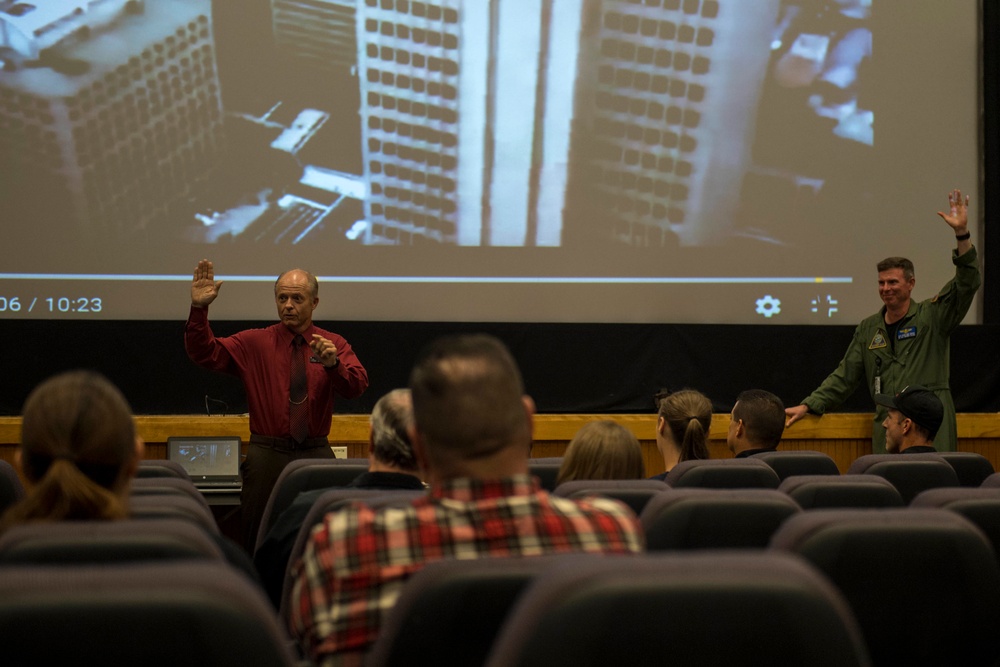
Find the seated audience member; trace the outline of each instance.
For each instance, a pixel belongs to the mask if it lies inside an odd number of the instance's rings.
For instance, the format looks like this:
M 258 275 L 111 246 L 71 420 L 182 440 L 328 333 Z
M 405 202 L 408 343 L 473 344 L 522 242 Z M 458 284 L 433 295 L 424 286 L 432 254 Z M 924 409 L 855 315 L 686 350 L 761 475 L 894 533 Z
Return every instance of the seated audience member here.
M 412 425 L 412 406 L 409 389 L 395 389 L 379 399 L 374 406 L 370 419 L 369 458 L 369 471 L 360 475 L 351 482 L 350 487 L 367 489 L 402 490 L 417 490 L 425 488 L 419 477 L 419 473 L 410 442 L 409 430 Z M 254 562 L 266 590 L 276 608 L 280 607 L 280 599 L 286 567 L 300 527 L 315 501 L 329 489 L 323 488 L 299 493 L 290 506 L 279 515 L 254 555 Z
M 0 521 L 0 531 L 16 524 L 31 522 L 75 520 L 114 520 L 127 518 L 130 482 L 143 455 L 144 444 L 137 436 L 129 406 L 119 390 L 101 375 L 87 371 L 72 371 L 55 376 L 38 385 L 28 397 L 23 409 L 21 445 L 17 453 L 17 462 L 29 486 L 26 497 L 8 509 Z
M 656 446 L 664 460 L 665 472 L 655 476 L 651 479 L 665 480 L 667 474 L 680 461 L 710 458 L 707 444 L 712 415 L 712 403 L 705 395 L 695 390 L 685 389 L 674 393 L 661 392 L 657 394 L 658 402 L 658 411 L 656 433 Z
M 28 398 L 23 409 L 21 446 L 17 454 L 18 463 L 31 488 L 24 500 L 8 509 L 0 521 L 0 532 L 15 524 L 40 521 L 117 520 L 128 518 L 130 485 L 144 453 L 144 442 L 137 436 L 129 405 L 117 387 L 101 375 L 90 371 L 70 371 L 50 378 L 34 389 Z M 220 534 L 208 533 L 231 565 L 259 585 L 259 578 L 250 558 L 238 544 Z
M 758 453 L 777 450 L 785 425 L 785 417 L 784 406 L 780 398 L 768 391 L 757 389 L 743 391 L 738 397 L 732 411 L 730 424 L 727 435 L 727 445 L 736 458 L 746 458 Z
M 414 450 L 431 492 L 408 507 L 374 509 L 358 504 L 330 514 L 313 529 L 302 560 L 295 566 L 289 623 L 290 631 L 314 662 L 356 662 L 378 635 L 383 616 L 392 606 L 408 577 L 431 561 L 454 558 L 507 557 L 576 552 L 628 553 L 642 550 L 641 527 L 632 512 L 615 500 L 595 498 L 576 501 L 548 495 L 527 472 L 532 434 L 533 401 L 524 394 L 520 373 L 509 351 L 492 336 L 474 335 L 444 338 L 432 344 L 420 357 L 410 377 L 415 424 L 410 435 Z
M 567 446 L 555 484 L 576 480 L 616 480 L 639 479 L 646 477 L 640 442 L 631 431 L 611 420 L 602 420 L 588 423 L 581 427 Z
M 934 445 L 934 439 L 944 419 L 944 406 L 934 392 L 920 385 L 910 385 L 894 396 L 879 394 L 875 396 L 875 403 L 888 408 L 888 414 L 882 425 L 886 432 L 886 448 L 888 453 L 932 453 L 937 451 Z
M 350 483 L 349 487 L 372 489 L 403 489 L 412 490 L 424 488 L 409 438 L 409 430 L 412 426 L 412 405 L 410 389 L 394 389 L 378 400 L 373 409 L 370 421 L 369 456 L 369 471 L 360 475 Z

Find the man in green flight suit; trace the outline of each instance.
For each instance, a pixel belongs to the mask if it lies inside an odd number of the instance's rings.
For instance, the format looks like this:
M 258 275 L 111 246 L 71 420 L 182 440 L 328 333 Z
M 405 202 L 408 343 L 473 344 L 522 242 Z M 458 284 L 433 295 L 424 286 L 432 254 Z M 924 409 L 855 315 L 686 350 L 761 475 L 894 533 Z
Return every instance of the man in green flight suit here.
M 952 257 L 956 274 L 935 297 L 918 303 L 910 298 L 915 282 L 912 261 L 899 257 L 888 258 L 877 264 L 879 293 L 884 305 L 878 313 L 863 320 L 856 329 L 847 351 L 837 368 L 800 405 L 785 409 L 788 427 L 809 413 L 820 415 L 838 406 L 851 395 L 861 381 L 866 381 L 870 394 L 896 394 L 908 385 L 922 385 L 934 391 L 945 407 L 944 420 L 934 440 L 935 448 L 940 451 L 955 450 L 957 433 L 954 404 L 949 389 L 950 334 L 964 318 L 981 283 L 977 254 L 967 225 L 968 199 L 957 189 L 948 195 L 950 214 L 938 213 L 954 231 L 958 243 Z M 873 427 L 873 453 L 886 453 L 886 437 L 883 425 L 887 411 L 884 406 L 876 406 Z

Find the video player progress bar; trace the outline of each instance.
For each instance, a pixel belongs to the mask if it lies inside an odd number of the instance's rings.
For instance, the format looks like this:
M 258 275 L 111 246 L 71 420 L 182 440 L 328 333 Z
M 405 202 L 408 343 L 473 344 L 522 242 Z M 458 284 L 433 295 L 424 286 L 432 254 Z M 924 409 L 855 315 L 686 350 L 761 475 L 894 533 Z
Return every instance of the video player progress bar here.
M 721 285 L 742 284 L 760 285 L 779 284 L 851 284 L 854 278 L 847 276 L 755 276 L 705 277 L 683 276 L 652 277 L 542 276 L 317 276 L 323 283 L 402 283 L 479 284 L 537 284 L 541 283 L 560 284 L 717 284 Z M 190 282 L 191 275 L 117 274 L 56 274 L 0 273 L 0 280 L 41 280 L 139 282 Z M 230 282 L 257 282 L 274 283 L 274 276 L 232 275 L 216 275 L 217 279 Z

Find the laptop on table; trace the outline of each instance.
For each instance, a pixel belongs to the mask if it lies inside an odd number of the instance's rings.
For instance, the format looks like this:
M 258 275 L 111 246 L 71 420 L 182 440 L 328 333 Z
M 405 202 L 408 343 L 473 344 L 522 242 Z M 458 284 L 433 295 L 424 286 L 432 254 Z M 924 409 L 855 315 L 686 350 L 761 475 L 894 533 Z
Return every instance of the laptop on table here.
M 169 437 L 167 441 L 167 459 L 179 463 L 186 471 L 197 488 L 204 493 L 226 493 L 242 490 L 242 481 L 240 473 L 241 451 L 241 438 L 237 436 L 211 437 L 185 437 Z

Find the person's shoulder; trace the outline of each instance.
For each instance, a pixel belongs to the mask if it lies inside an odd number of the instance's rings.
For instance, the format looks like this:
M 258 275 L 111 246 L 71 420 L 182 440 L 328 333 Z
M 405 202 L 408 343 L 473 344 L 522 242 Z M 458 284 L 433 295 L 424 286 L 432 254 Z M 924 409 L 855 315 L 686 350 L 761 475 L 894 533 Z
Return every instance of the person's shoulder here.
M 866 329 L 873 327 L 880 327 L 884 326 L 884 315 L 885 317 L 884 309 L 880 309 L 871 315 L 866 317 L 859 323 L 858 328 L 859 330 Z
M 246 343 L 247 342 L 254 342 L 271 341 L 275 339 L 280 335 L 284 325 L 278 323 L 266 326 L 245 328 L 231 334 L 228 338 Z
M 403 529 L 415 520 L 417 512 L 415 501 L 378 507 L 372 507 L 360 500 L 356 500 L 326 514 L 328 524 L 333 531 L 344 532 L 362 532 L 366 531 L 376 533 Z
M 635 520 L 635 513 L 624 503 L 615 499 L 596 495 L 573 499 L 556 496 L 549 494 L 549 502 L 552 507 L 566 515 L 591 516 L 610 516 L 618 518 L 624 517 L 630 520 Z

